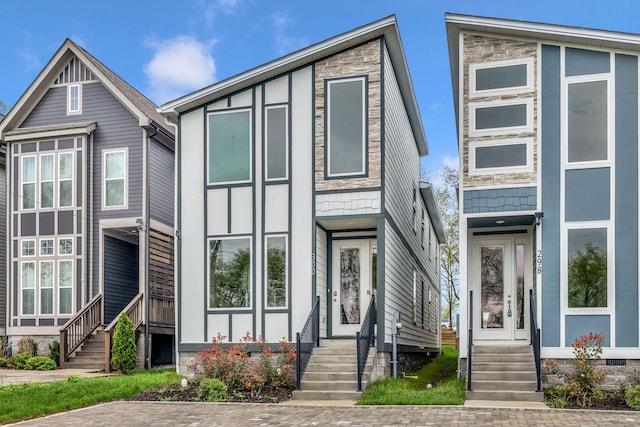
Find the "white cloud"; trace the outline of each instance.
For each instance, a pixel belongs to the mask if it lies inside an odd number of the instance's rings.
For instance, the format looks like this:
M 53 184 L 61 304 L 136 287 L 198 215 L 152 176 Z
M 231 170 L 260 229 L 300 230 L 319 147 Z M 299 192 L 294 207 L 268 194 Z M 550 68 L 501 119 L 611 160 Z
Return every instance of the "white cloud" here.
M 290 25 L 291 21 L 287 14 L 282 12 L 272 14 L 271 17 L 272 25 L 275 29 L 275 35 L 276 47 L 280 55 L 287 54 L 309 45 L 309 43 L 307 39 L 303 37 L 293 37 L 286 34 L 285 30 Z
M 215 61 L 210 51 L 216 40 L 201 42 L 190 36 L 181 35 L 172 39 L 160 41 L 151 41 L 146 44 L 156 51 L 150 62 L 146 65 L 145 70 L 149 88 L 148 92 L 151 99 L 160 104 L 176 98 L 211 84 L 216 80 L 216 68 Z
M 196 4 L 196 8 L 199 9 L 199 14 L 203 19 L 207 27 L 211 27 L 213 25 L 215 17 L 219 14 L 228 15 L 232 15 L 236 12 L 243 0 L 217 0 L 213 1 L 203 0 L 199 0 Z
M 459 157 L 457 156 L 453 157 L 446 155 L 445 154 L 442 158 L 442 165 L 450 168 L 456 170 L 458 170 L 459 166 Z

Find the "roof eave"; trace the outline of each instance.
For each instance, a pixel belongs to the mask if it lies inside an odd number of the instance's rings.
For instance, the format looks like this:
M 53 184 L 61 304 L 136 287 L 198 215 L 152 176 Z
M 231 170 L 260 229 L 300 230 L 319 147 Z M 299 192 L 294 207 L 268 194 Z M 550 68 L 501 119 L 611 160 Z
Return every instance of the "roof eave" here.
M 439 244 L 446 244 L 446 236 L 435 198 L 433 187 L 431 183 L 421 181 L 419 184 L 419 188 L 422 200 L 424 201 L 428 214 L 430 220 L 436 234 Z

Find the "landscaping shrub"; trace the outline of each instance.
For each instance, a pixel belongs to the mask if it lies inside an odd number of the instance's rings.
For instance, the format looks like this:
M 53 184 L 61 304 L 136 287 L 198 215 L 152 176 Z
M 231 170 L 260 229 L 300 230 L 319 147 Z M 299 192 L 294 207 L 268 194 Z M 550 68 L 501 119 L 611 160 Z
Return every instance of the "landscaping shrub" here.
M 113 342 L 111 364 L 112 369 L 119 371 L 125 374 L 131 373 L 136 368 L 137 352 L 135 340 L 135 333 L 133 324 L 126 313 L 122 313 L 119 318 L 115 328 L 115 332 L 113 338 Z
M 49 357 L 45 356 L 36 356 L 29 358 L 26 362 L 26 369 L 33 370 L 42 370 L 40 371 L 48 370 L 52 370 L 57 367 L 56 363 Z
M 13 362 L 16 369 L 27 369 L 26 364 L 28 359 L 32 357 L 28 352 L 22 352 L 13 356 Z
M 18 353 L 28 353 L 32 357 L 38 355 L 38 345 L 32 337 L 26 336 L 20 339 L 18 343 Z
M 599 387 L 605 380 L 606 374 L 603 370 L 595 366 L 595 362 L 601 358 L 602 352 L 602 346 L 604 342 L 604 336 L 601 332 L 596 334 L 590 333 L 576 339 L 572 344 L 574 354 L 573 371 L 569 378 L 568 384 L 571 390 L 571 396 L 579 406 L 591 406 L 593 398 L 598 396 L 600 392 Z
M 227 393 L 227 385 L 219 379 L 213 378 L 205 378 L 199 383 L 198 395 L 199 397 L 211 402 L 215 402 L 226 401 L 228 396 Z
M 7 358 L 5 357 L 0 357 L 0 368 L 6 368 L 8 365 Z
M 552 408 L 563 409 L 567 406 L 570 400 L 571 396 L 571 390 L 569 386 L 565 385 L 563 386 L 559 386 L 551 387 L 544 389 L 545 400 L 548 405 Z
M 631 386 L 626 388 L 625 393 L 625 403 L 631 408 L 636 410 L 640 410 L 640 385 Z
M 9 356 L 9 347 L 8 338 L 6 337 L 0 337 L 0 358 L 5 358 Z
M 60 358 L 60 346 L 58 341 L 54 341 L 50 343 L 49 342 L 48 348 L 49 346 L 49 358 L 53 360 L 55 362 L 56 366 L 58 366 Z

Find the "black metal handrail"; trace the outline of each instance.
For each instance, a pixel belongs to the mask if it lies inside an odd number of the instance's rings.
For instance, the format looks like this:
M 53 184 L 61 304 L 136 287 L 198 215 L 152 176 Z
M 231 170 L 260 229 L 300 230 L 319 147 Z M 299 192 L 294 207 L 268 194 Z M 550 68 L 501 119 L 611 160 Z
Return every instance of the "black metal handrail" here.
M 374 342 L 375 306 L 374 296 L 372 296 L 366 312 L 360 331 L 356 332 L 357 365 L 358 379 L 358 387 L 357 391 L 362 391 L 362 380 L 364 368 L 368 357 L 370 347 L 372 347 Z
M 533 350 L 535 362 L 537 381 L 537 392 L 542 392 L 541 381 L 541 362 L 540 347 L 541 343 L 540 336 L 540 329 L 537 323 L 537 314 L 535 301 L 533 297 L 533 290 L 531 289 L 529 290 L 530 302 L 530 317 L 531 339 L 531 343 Z
M 468 323 L 469 327 L 468 331 L 467 352 L 467 390 L 472 392 L 472 357 L 473 335 L 473 291 L 469 290 L 469 314 Z
M 301 332 L 296 333 L 296 389 L 300 389 L 300 384 L 302 376 L 306 368 L 314 347 L 319 347 L 320 311 L 319 313 L 320 299 L 318 295 L 311 311 L 301 331 Z

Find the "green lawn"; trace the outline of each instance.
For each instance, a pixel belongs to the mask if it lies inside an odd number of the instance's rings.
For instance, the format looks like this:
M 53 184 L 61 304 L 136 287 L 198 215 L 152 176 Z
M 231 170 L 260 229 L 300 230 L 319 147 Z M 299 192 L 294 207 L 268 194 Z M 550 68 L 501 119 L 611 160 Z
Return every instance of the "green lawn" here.
M 417 376 L 417 379 L 400 377 L 396 379 L 390 378 L 373 383 L 367 387 L 358 403 L 364 405 L 461 405 L 464 401 L 464 383 L 457 379 L 456 373 L 457 367 L 457 351 L 450 347 L 445 346 L 442 350 L 442 354 L 430 363 L 417 372 L 407 373 L 408 376 Z M 433 384 L 432 388 L 427 388 L 427 384 Z
M 43 416 L 54 413 L 92 405 L 98 403 L 130 398 L 144 389 L 167 384 L 179 383 L 182 377 L 178 375 L 172 370 L 149 370 L 135 372 L 131 375 L 118 375 L 114 376 L 83 379 L 76 379 L 47 383 L 31 383 L 0 386 L 0 423 L 6 423 Z

